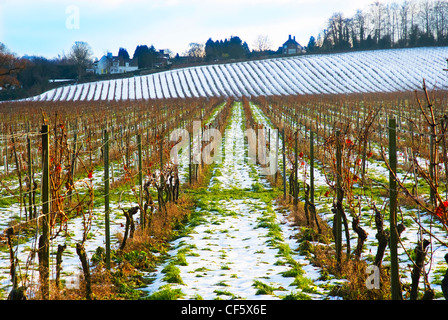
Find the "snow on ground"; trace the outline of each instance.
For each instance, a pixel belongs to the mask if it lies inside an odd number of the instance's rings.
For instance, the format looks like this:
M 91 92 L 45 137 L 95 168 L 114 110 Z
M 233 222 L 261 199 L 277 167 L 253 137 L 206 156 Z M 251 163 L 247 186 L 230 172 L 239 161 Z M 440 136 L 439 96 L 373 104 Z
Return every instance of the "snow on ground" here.
M 67 244 L 67 247 L 62 256 L 62 269 L 61 280 L 66 280 L 68 284 L 74 281 L 75 285 L 79 284 L 77 282 L 82 271 L 80 260 L 76 252 L 76 243 L 82 241 L 83 223 L 83 218 L 80 214 L 79 216 L 69 219 L 67 228 L 68 234 L 62 233 L 55 239 L 51 243 L 50 255 L 51 279 L 55 279 L 56 253 L 58 244 Z M 38 262 L 38 258 L 36 254 L 32 255 L 32 250 L 36 250 L 37 241 L 36 237 L 32 237 L 24 241 L 22 234 L 19 234 L 19 245 L 15 239 L 14 243 L 14 250 L 18 263 L 18 269 L 19 273 L 28 277 L 29 281 L 29 296 L 39 281 Z M 98 247 L 105 247 L 105 224 L 104 207 L 93 207 L 91 219 L 91 225 L 85 245 L 86 252 L 90 258 Z M 118 240 L 116 234 L 124 232 L 125 218 L 117 203 L 111 202 L 110 205 L 111 212 L 110 217 L 110 222 L 111 245 L 115 246 Z M 6 298 L 12 286 L 9 273 L 10 263 L 8 251 L 0 251 L 0 297 Z M 0 230 L 6 229 L 12 221 L 24 221 L 25 209 L 17 204 L 13 204 L 7 207 L 0 207 Z M 94 171 L 92 179 L 84 178 L 75 182 L 76 191 L 81 193 L 86 192 L 87 185 L 92 185 L 96 187 L 103 185 L 103 170 Z M 18 188 L 16 181 L 3 181 L 13 190 Z M 137 204 L 130 201 L 122 204 L 122 208 L 128 208 Z M 115 175 L 120 175 L 124 172 L 115 169 Z M 112 169 L 109 175 L 112 176 Z
M 284 214 L 278 210 L 273 210 L 272 203 L 257 198 L 249 191 L 254 184 L 263 182 L 255 167 L 255 172 L 248 163 L 247 150 L 244 139 L 243 125 L 244 115 L 241 103 L 237 103 L 233 108 L 230 124 L 226 130 L 223 143 L 224 157 L 222 164 L 216 165 L 209 187 L 211 198 L 203 200 L 202 206 L 196 209 L 196 214 L 200 214 L 201 222 L 187 235 L 179 238 L 173 242 L 166 261 L 151 276 L 155 281 L 144 289 L 149 295 L 166 288 L 179 289 L 185 294 L 184 299 L 208 299 L 278 299 L 302 291 L 293 284 L 294 278 L 282 275 L 292 267 L 281 254 L 273 239 L 269 229 L 259 225 L 266 219 L 271 218 L 280 226 L 282 242 L 289 246 L 292 258 L 300 263 L 305 273 L 305 277 L 317 282 L 320 275 L 319 269 L 311 266 L 307 260 L 294 251 L 299 245 L 294 237 L 297 231 Z M 173 283 L 166 271 L 174 264 L 179 270 L 180 283 Z M 306 293 L 311 299 L 321 299 L 326 296 L 324 290 L 315 287 L 312 293 Z M 261 294 L 256 283 L 270 286 L 273 291 L 269 294 Z M 240 199 L 235 192 L 247 191 Z M 222 198 L 220 192 L 231 192 Z M 176 264 L 177 260 L 185 258 L 183 263 Z
M 302 265 L 306 277 L 313 281 L 316 290 L 307 294 L 313 299 L 321 299 L 327 296 L 318 285 L 323 282 L 319 280 L 320 274 L 319 269 L 312 266 L 307 259 L 294 251 L 299 245 L 294 237 L 297 231 L 281 210 L 257 197 L 249 195 L 258 182 L 268 191 L 269 185 L 261 176 L 259 168 L 249 163 L 247 156 L 247 147 L 244 137 L 244 115 L 241 103 L 236 103 L 232 111 L 232 118 L 223 138 L 222 150 L 224 157 L 223 162 L 215 167 L 209 188 L 210 192 L 217 193 L 216 197 L 206 201 L 197 211 L 204 220 L 187 235 L 174 241 L 167 262 L 159 267 L 153 275 L 156 281 L 145 289 L 150 294 L 167 284 L 166 274 L 161 271 L 178 256 L 179 251 L 185 251 L 187 266 L 179 265 L 180 275 L 184 285 L 169 284 L 180 289 L 186 294 L 185 299 L 193 299 L 200 296 L 206 299 L 222 298 L 270 299 L 280 298 L 299 290 L 292 284 L 293 278 L 282 276 L 281 272 L 286 271 L 291 267 L 284 263 L 276 263 L 283 258 L 278 253 L 278 248 L 270 242 L 268 229 L 259 226 L 260 220 L 269 215 L 274 215 L 281 229 L 283 240 L 291 249 L 291 257 Z M 62 279 L 69 280 L 77 277 L 80 273 L 80 263 L 75 251 L 75 243 L 81 239 L 82 217 L 70 220 L 68 229 L 72 234 L 63 258 L 63 272 Z M 98 246 L 104 247 L 104 215 L 100 207 L 94 210 L 92 227 L 86 246 L 89 257 Z M 403 216 L 407 228 L 402 235 L 403 246 L 410 252 L 415 248 L 418 240 L 418 227 L 414 222 L 410 223 L 412 216 L 419 218 L 418 210 L 402 208 Z M 433 289 L 440 291 L 440 286 L 434 283 L 437 279 L 436 268 L 447 269 L 443 258 L 448 249 L 434 241 L 430 251 L 432 255 L 431 264 L 426 265 L 426 270 L 431 269 L 429 280 Z M 363 209 L 362 226 L 368 233 L 363 258 L 374 255 L 377 247 L 376 230 L 372 221 L 372 212 Z M 9 274 L 9 253 L 0 251 L 0 294 L 6 295 L 11 286 Z M 13 205 L 7 208 L 1 208 L 0 227 L 3 229 L 24 210 L 17 205 Z M 15 247 L 22 272 L 31 250 L 35 245 L 36 239 L 32 238 L 26 242 Z M 320 215 L 331 225 L 333 216 L 330 209 L 332 199 L 316 196 L 316 206 Z M 366 172 L 372 177 L 388 177 L 388 170 L 382 162 L 369 159 Z M 440 239 L 446 239 L 446 232 L 441 229 L 427 215 L 419 214 L 424 228 L 431 231 Z M 124 218 L 116 204 L 112 204 L 112 235 L 123 231 Z M 404 281 L 410 282 L 411 262 L 401 246 L 399 250 L 400 268 Z M 256 105 L 251 104 L 252 112 L 256 121 L 273 130 L 271 122 Z M 326 187 L 325 176 L 320 164 L 316 162 L 315 173 L 315 187 Z M 270 295 L 259 295 L 254 284 L 258 281 L 277 289 Z M 244 191 L 248 197 L 225 199 L 219 197 L 219 191 L 228 192 L 233 190 L 237 192 Z M 94 185 L 102 184 L 102 172 L 95 172 L 92 181 Z M 37 281 L 38 273 L 36 267 L 29 269 L 28 275 Z M 52 251 L 54 254 L 58 243 L 65 242 L 65 238 L 61 237 L 52 243 Z M 306 178 L 307 165 L 299 167 L 299 177 Z M 351 231 L 351 248 L 355 248 L 357 239 L 356 235 Z M 185 180 L 188 169 L 188 165 L 180 170 L 180 177 Z M 181 163 L 188 163 L 184 158 L 187 152 L 183 150 Z M 17 188 L 12 182 L 6 182 L 10 188 Z M 405 161 L 404 155 L 400 155 L 399 161 Z M 89 179 L 85 179 L 78 184 L 88 183 Z M 210 116 L 210 121 L 215 117 L 215 113 Z M 389 263 L 385 257 L 384 266 Z M 402 172 L 398 177 L 405 177 Z M 37 263 L 36 256 L 33 263 Z
M 82 85 L 73 85 L 51 90 L 29 99 L 32 100 L 70 100 L 79 101 L 92 98 L 90 91 L 97 91 L 93 100 L 121 99 L 176 98 L 185 96 L 179 89 L 175 90 L 171 81 L 171 75 L 176 86 L 180 85 L 187 96 L 191 95 L 204 97 L 212 95 L 240 97 L 247 94 L 264 95 L 307 93 L 326 93 L 341 94 L 363 92 L 387 92 L 404 91 L 420 89 L 424 78 L 429 89 L 446 89 L 446 74 L 443 70 L 446 66 L 446 58 L 448 54 L 448 47 L 424 47 L 420 48 L 394 49 L 330 54 L 308 55 L 215 65 L 209 65 L 180 69 L 131 78 L 129 92 L 126 90 L 128 81 L 120 79 L 94 82 L 90 84 L 89 95 L 81 94 Z M 121 95 L 107 95 L 109 85 L 114 88 L 115 81 L 125 84 Z M 149 80 L 148 93 L 141 96 L 139 82 Z M 137 84 L 135 93 L 133 88 L 134 79 Z M 101 88 L 103 92 L 100 96 Z
M 83 223 L 83 217 L 78 217 L 68 220 L 68 228 L 70 235 L 66 237 L 61 236 L 51 243 L 51 278 L 54 279 L 56 262 L 55 254 L 58 244 L 67 244 L 67 249 L 63 252 L 62 271 L 61 280 L 77 281 L 81 273 L 81 264 L 78 256 L 76 253 L 76 243 L 82 241 Z M 37 239 L 33 237 L 27 241 L 13 246 L 19 265 L 18 269 L 22 275 L 26 274 L 29 278 L 30 290 L 34 289 L 39 280 L 38 263 L 38 256 L 30 253 L 37 248 Z M 86 252 L 90 258 L 97 248 L 105 246 L 104 210 L 98 208 L 93 210 L 92 223 L 88 239 L 85 244 Z M 0 251 L 0 296 L 6 297 L 12 287 L 9 272 L 10 263 L 8 251 Z M 111 204 L 111 242 L 113 246 L 117 241 L 116 234 L 123 231 L 123 226 L 126 220 L 116 204 Z M 24 216 L 24 210 L 15 204 L 7 208 L 1 208 L 0 228 L 3 229 L 7 227 L 9 222 L 15 218 L 20 211 Z M 27 263 L 31 262 L 30 267 L 26 268 Z
M 225 133 L 223 140 L 223 150 L 220 152 L 224 153 L 220 175 L 216 175 L 212 178 L 209 189 L 217 184 L 224 189 L 234 188 L 243 189 L 249 189 L 255 181 L 250 175 L 250 170 L 248 165 L 244 158 L 246 152 L 244 138 L 245 134 L 241 125 L 243 118 L 241 104 L 238 104 L 236 108 L 233 108 L 233 120 L 229 129 Z
M 446 232 L 437 221 L 426 214 L 422 210 L 399 207 L 399 222 L 405 223 L 406 229 L 401 236 L 402 245 L 398 249 L 401 276 L 404 282 L 410 283 L 410 273 L 413 265 L 407 254 L 412 254 L 419 240 L 419 226 L 414 220 L 418 220 L 426 231 L 431 231 L 435 237 L 442 240 L 446 239 Z M 444 274 L 447 267 L 443 256 L 448 253 L 448 248 L 433 239 L 427 255 L 425 269 L 432 288 L 441 293 L 441 288 L 437 281 Z M 361 205 L 362 209 L 361 226 L 368 234 L 362 257 L 370 263 L 368 259 L 376 254 L 378 243 L 376 236 L 377 231 L 372 217 L 373 211 L 369 207 L 371 199 L 361 198 Z M 388 169 L 383 161 L 369 159 L 366 163 L 366 173 L 372 180 L 388 179 L 389 175 Z M 331 211 L 333 197 L 324 197 L 316 193 L 315 201 L 317 212 L 331 227 L 334 215 Z M 315 161 L 314 180 L 314 187 L 329 190 L 325 177 L 325 171 L 319 161 Z M 251 103 L 252 112 L 255 120 L 268 128 L 274 129 L 269 120 L 257 106 Z M 298 168 L 298 174 L 302 184 L 305 179 L 309 184 L 309 170 L 308 163 L 305 158 L 305 165 Z M 408 182 L 414 179 L 412 176 L 400 169 L 397 173 L 398 179 L 403 182 Z M 352 250 L 357 246 L 358 236 L 350 228 L 350 245 Z M 404 165 L 408 160 L 405 153 L 398 151 L 398 163 Z M 427 169 L 429 164 L 427 159 L 417 158 L 419 165 Z M 388 199 L 384 198 L 376 202 L 377 207 L 388 206 Z M 389 266 L 388 250 L 386 250 L 382 265 Z M 372 143 L 372 150 L 376 153 L 380 153 L 380 148 Z M 351 216 L 347 210 L 347 218 L 351 227 Z M 429 239 L 428 234 L 424 234 L 424 239 Z M 385 217 L 386 228 L 388 224 L 387 217 Z M 280 151 L 282 142 L 280 138 Z M 291 168 L 292 164 L 286 164 Z
M 266 212 L 265 203 L 256 199 L 221 200 L 215 204 L 223 209 L 223 212 L 209 211 L 200 212 L 205 220 L 201 225 L 197 226 L 189 236 L 180 238 L 173 242 L 174 249 L 170 252 L 171 257 L 176 257 L 181 249 L 192 248 L 186 255 L 187 266 L 179 266 L 181 278 L 184 284 L 171 285 L 172 288 L 180 288 L 185 295 L 184 299 L 194 299 L 199 296 L 205 299 L 214 299 L 218 297 L 225 299 L 233 298 L 250 299 L 272 299 L 279 298 L 297 290 L 296 286 L 292 285 L 292 278 L 282 276 L 282 272 L 286 272 L 289 268 L 288 264 L 276 263 L 281 259 L 278 254 L 278 249 L 267 244 L 269 237 L 267 228 L 257 227 L 261 216 Z M 253 286 L 255 281 L 260 281 L 275 288 L 273 295 L 257 294 L 257 288 Z M 151 293 L 157 290 L 166 283 L 163 273 L 159 273 L 153 283 L 146 290 Z M 313 272 L 315 277 L 319 276 L 318 270 L 310 268 L 309 273 Z M 314 297 L 320 297 L 316 293 Z

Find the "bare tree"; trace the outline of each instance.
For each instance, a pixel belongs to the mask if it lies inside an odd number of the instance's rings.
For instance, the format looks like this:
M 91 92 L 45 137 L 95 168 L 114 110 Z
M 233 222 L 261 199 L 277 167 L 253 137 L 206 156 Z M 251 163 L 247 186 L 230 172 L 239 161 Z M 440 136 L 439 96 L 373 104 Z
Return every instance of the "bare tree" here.
M 417 1 L 415 0 L 410 0 L 409 3 L 409 10 L 410 20 L 410 24 L 411 30 L 416 24 L 416 17 L 418 13 Z
M 203 44 L 197 43 L 190 43 L 189 45 L 189 49 L 187 50 L 186 55 L 194 60 L 199 60 L 204 58 L 205 56 L 205 48 Z
M 259 52 L 261 52 L 269 50 L 271 48 L 272 44 L 268 36 L 269 35 L 258 35 L 256 39 L 253 44 L 256 49 L 255 50 Z
M 392 44 L 394 44 L 398 41 L 399 37 L 399 28 L 400 30 L 399 24 L 400 18 L 399 20 L 400 12 L 400 6 L 395 2 L 394 2 L 390 4 L 390 8 L 392 17 L 392 33 L 391 37 L 392 41 Z
M 434 5 L 432 0 L 424 0 L 420 2 L 419 18 L 421 19 L 421 25 L 424 29 L 425 34 L 428 39 L 431 36 L 432 32 L 433 11 Z
M 403 47 L 407 45 L 408 37 L 408 22 L 409 18 L 410 5 L 409 1 L 404 1 L 401 6 L 400 9 L 400 23 L 401 27 L 399 30 L 399 45 Z
M 378 43 L 381 38 L 381 36 L 384 26 L 385 6 L 382 2 L 378 1 L 376 1 L 372 4 L 371 5 L 371 9 L 372 21 L 374 25 L 374 32 L 375 38 L 377 42 Z
M 367 36 L 367 30 L 365 13 L 361 10 L 357 10 L 355 15 L 353 19 L 353 25 L 355 32 L 356 36 L 360 43 L 363 43 Z
M 7 88 L 13 86 L 18 86 L 19 82 L 17 79 L 16 75 L 27 66 L 27 62 L 25 59 L 21 59 L 17 58 L 14 54 L 9 52 L 9 51 L 3 43 L 0 43 L 0 88 Z
M 353 17 L 345 18 L 341 12 L 332 13 L 320 35 L 318 46 L 324 50 L 344 50 L 352 48 L 369 48 L 409 47 L 439 44 L 445 46 L 448 42 L 448 0 L 393 0 L 389 3 L 378 0 L 373 0 L 367 10 L 357 10 Z
M 203 44 L 195 43 L 190 43 L 190 47 L 189 52 L 191 56 L 195 57 L 200 58 L 204 57 L 205 53 Z
M 436 31 L 437 40 L 441 40 L 444 38 L 448 35 L 448 1 L 446 0 L 438 0 L 435 2 L 434 9 L 435 13 L 434 15 L 435 33 Z
M 328 40 L 330 40 L 333 46 L 338 49 L 346 49 L 350 47 L 349 30 L 352 24 L 352 19 L 348 19 L 344 18 L 343 13 L 339 12 L 334 13 L 328 21 L 327 30 L 328 28 Z
M 68 56 L 70 60 L 77 65 L 78 71 L 78 79 L 80 79 L 85 72 L 86 68 L 91 64 L 93 52 L 90 46 L 88 43 L 81 41 L 76 41 L 72 47 L 70 52 Z

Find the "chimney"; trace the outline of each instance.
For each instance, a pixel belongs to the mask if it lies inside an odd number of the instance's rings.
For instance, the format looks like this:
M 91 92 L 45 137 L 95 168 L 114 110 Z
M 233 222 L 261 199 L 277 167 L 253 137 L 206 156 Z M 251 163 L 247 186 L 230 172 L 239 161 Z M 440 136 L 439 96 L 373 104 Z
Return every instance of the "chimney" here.
M 289 40 L 291 40 L 291 35 L 289 35 Z
M 295 40 L 295 35 L 293 38 L 294 42 Z

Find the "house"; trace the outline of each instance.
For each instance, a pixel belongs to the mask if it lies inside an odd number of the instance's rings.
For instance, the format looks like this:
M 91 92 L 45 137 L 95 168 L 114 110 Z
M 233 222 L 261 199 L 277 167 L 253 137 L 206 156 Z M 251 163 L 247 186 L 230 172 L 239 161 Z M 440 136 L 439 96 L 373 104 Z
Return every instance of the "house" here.
M 124 59 L 121 57 L 114 57 L 112 60 L 112 64 L 110 68 L 110 73 L 113 74 L 123 73 L 130 72 L 137 70 L 138 70 L 138 66 L 131 65 L 133 60 L 129 59 Z
M 112 55 L 111 53 L 108 53 L 108 55 L 103 55 L 100 60 L 95 61 L 93 67 L 95 74 L 107 74 L 109 70 L 109 62 Z
M 130 59 L 123 59 L 123 57 L 117 56 L 113 56 L 112 53 L 108 52 L 107 55 L 103 55 L 100 60 L 95 61 L 93 67 L 95 74 L 117 74 L 135 71 L 138 70 L 138 66 Z
M 165 51 L 163 50 L 159 50 L 156 55 L 156 61 L 153 65 L 153 66 L 158 68 L 163 67 L 167 67 L 165 66 L 171 65 L 170 57 L 169 54 L 165 53 Z
M 283 54 L 291 55 L 303 53 L 305 52 L 304 48 L 295 40 L 295 35 L 292 39 L 291 35 L 289 35 L 289 39 L 284 43 L 282 47 L 279 48 L 279 51 Z

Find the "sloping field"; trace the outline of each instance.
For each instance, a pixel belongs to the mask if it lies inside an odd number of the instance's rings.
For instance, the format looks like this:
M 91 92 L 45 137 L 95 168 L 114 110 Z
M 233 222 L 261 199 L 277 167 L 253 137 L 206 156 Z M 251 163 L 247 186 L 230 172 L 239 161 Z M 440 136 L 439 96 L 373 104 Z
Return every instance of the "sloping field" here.
M 429 89 L 441 89 L 446 87 L 448 75 L 444 70 L 448 56 L 448 47 L 396 49 L 321 55 L 312 55 L 203 66 L 180 69 L 129 78 L 103 81 L 60 87 L 31 98 L 31 100 L 52 101 L 81 101 L 143 99 L 225 96 L 239 97 L 244 96 L 314 94 L 338 94 L 406 91 L 421 88 L 424 78 Z

